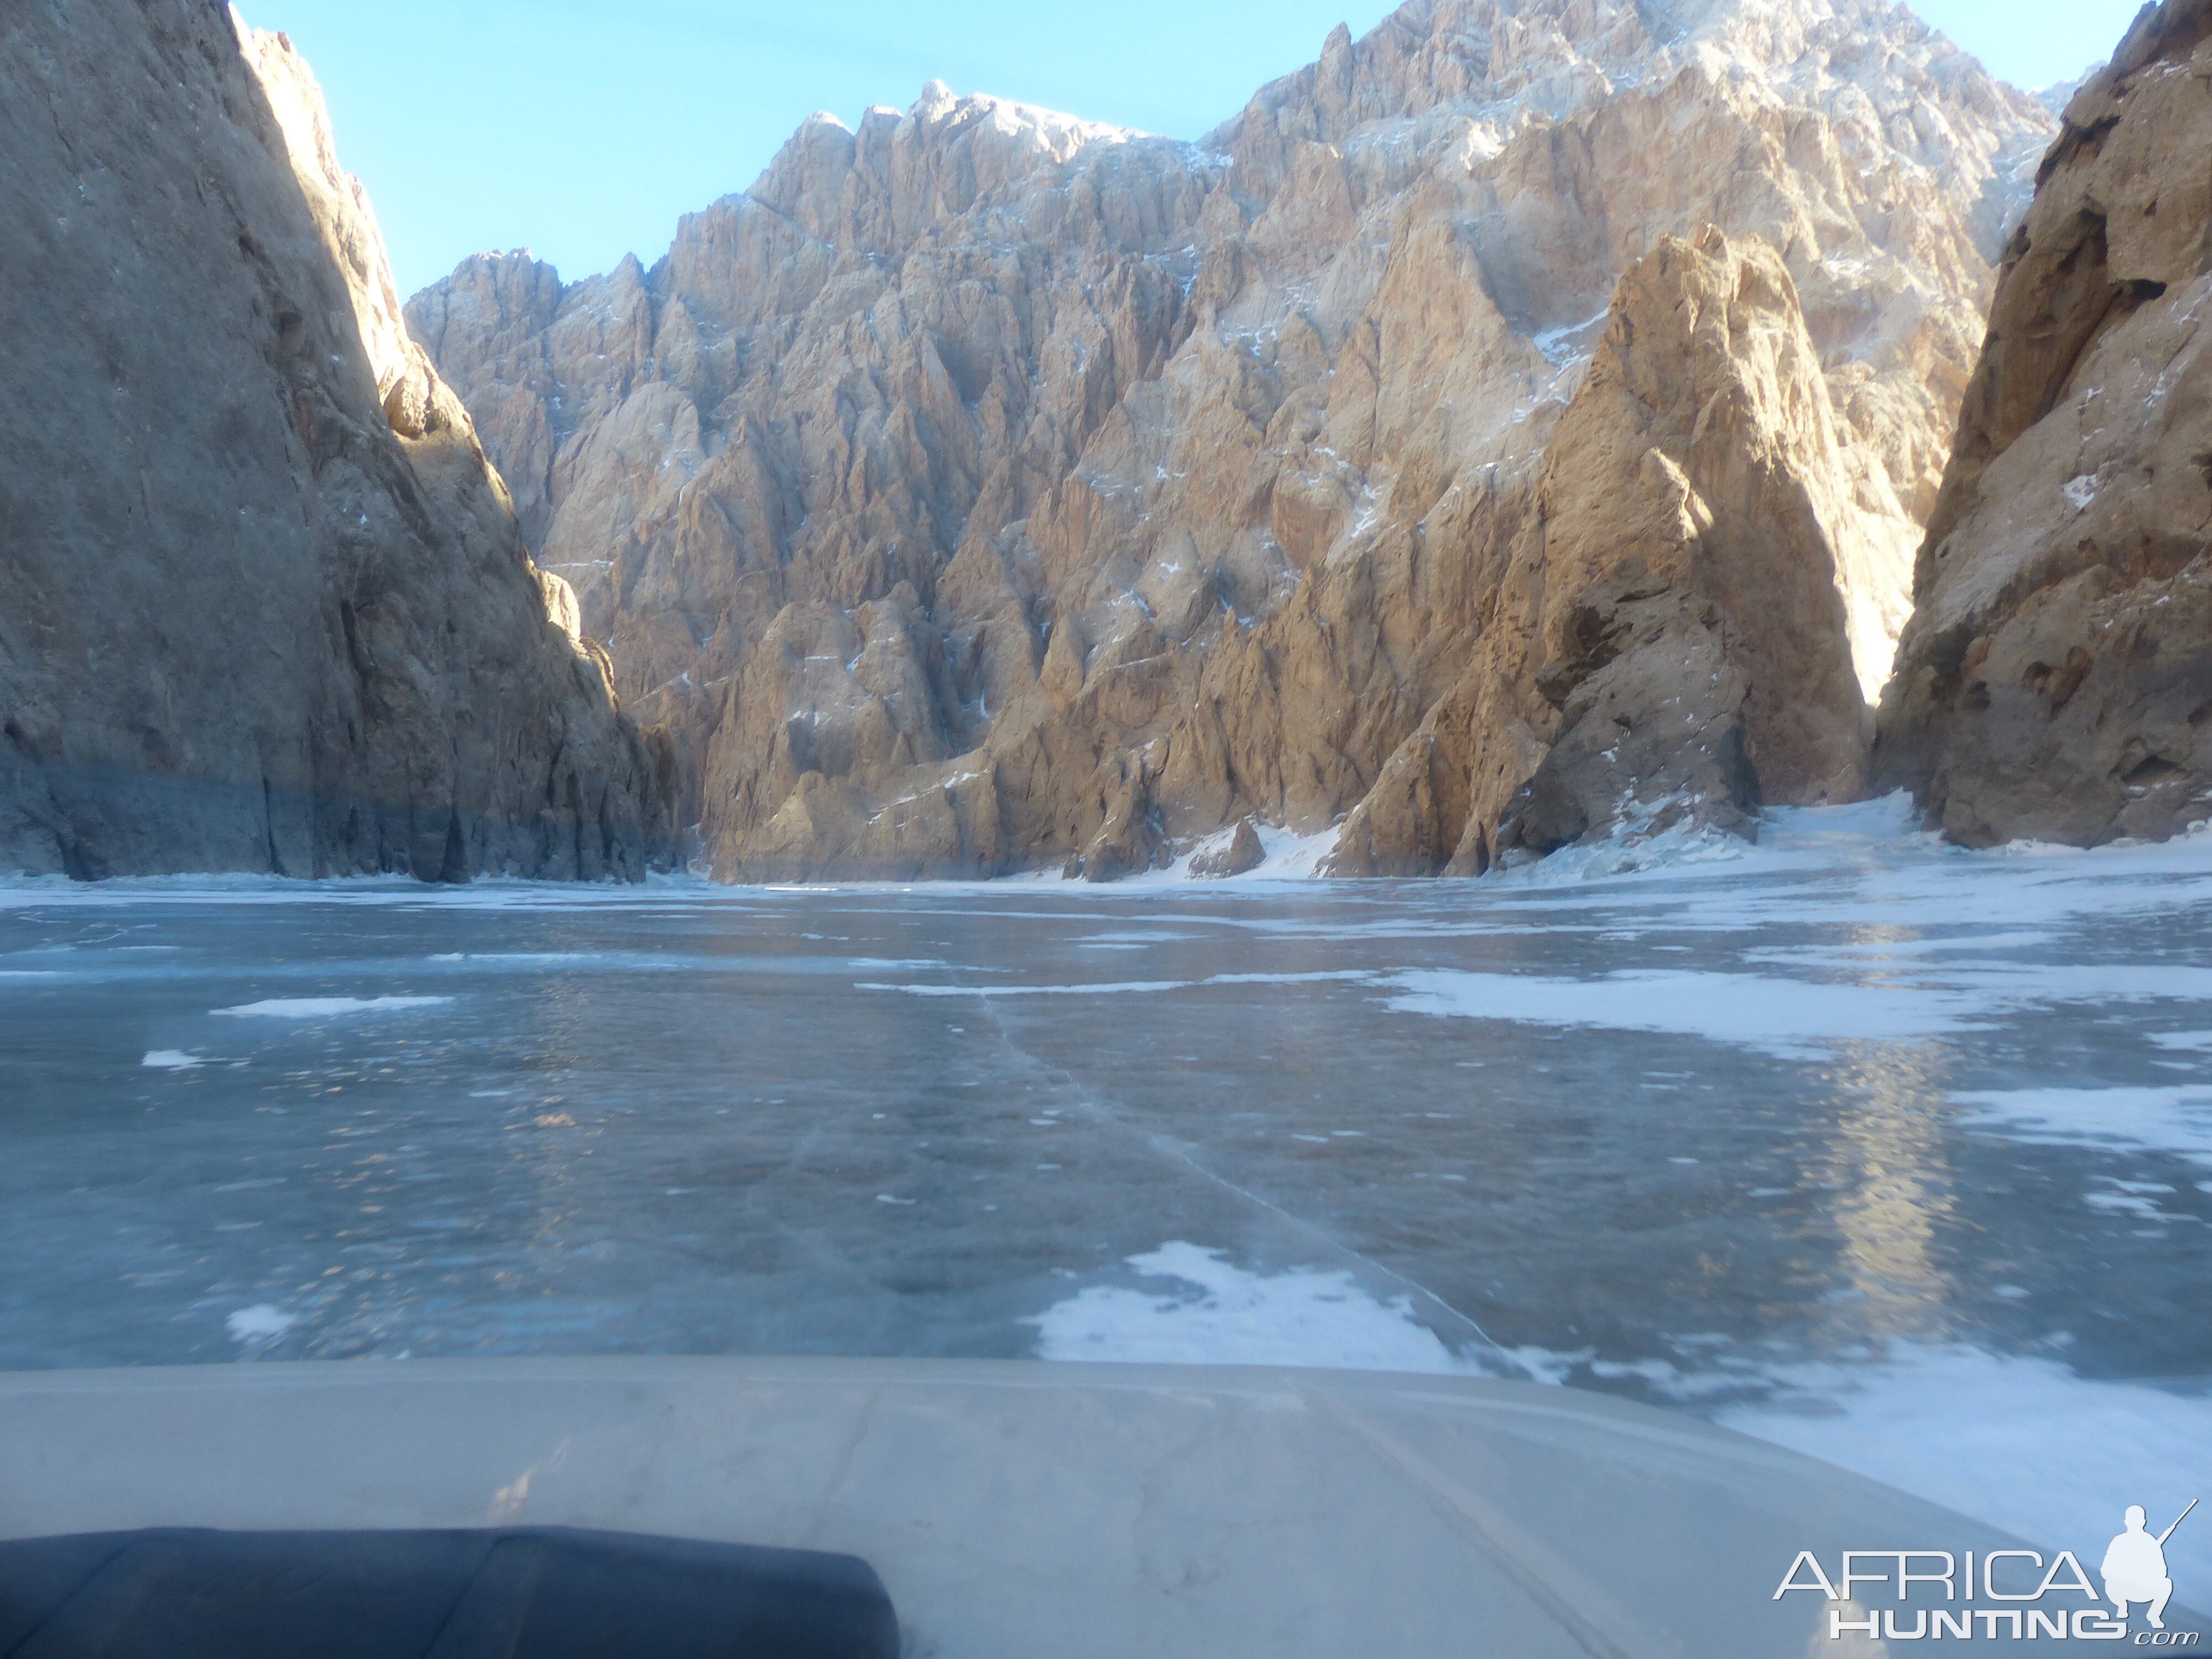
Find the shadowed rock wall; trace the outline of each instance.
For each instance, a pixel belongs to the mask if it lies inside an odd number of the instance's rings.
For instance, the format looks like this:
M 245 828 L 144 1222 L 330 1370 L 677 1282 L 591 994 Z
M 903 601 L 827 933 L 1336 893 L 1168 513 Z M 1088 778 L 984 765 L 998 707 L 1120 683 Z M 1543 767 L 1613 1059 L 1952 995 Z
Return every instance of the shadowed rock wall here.
M 2212 815 L 2212 3 L 2169 0 L 2142 13 L 2110 64 L 2076 93 L 2040 173 L 2033 207 L 2008 248 L 1984 349 L 1962 410 L 1957 446 L 1916 572 L 1917 605 L 1881 712 L 1877 774 L 1884 786 L 1912 787 L 1936 827 L 1972 846 L 2028 837 L 2090 846 L 2124 836 L 2161 838 Z
M 483 872 L 587 878 L 639 876 L 668 841 L 661 775 L 672 770 L 614 708 L 605 655 L 578 639 L 573 594 L 533 567 L 466 412 L 406 335 L 374 222 L 356 183 L 338 169 L 319 90 L 283 36 L 240 34 L 225 9 L 194 0 L 30 0 L 0 10 L 0 869 L 100 875 L 225 869 L 308 876 L 391 870 L 452 880 Z

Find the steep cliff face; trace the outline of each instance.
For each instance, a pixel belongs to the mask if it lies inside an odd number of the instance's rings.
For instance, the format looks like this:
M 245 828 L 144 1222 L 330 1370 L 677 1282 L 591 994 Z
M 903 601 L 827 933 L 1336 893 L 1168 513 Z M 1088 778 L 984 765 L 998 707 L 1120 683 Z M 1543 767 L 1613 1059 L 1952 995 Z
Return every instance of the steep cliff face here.
M 305 875 L 396 870 L 447 880 L 484 871 L 585 877 L 640 874 L 665 832 L 652 756 L 612 705 L 605 663 L 575 638 L 573 596 L 533 569 L 465 410 L 407 336 L 374 222 L 356 184 L 337 168 L 319 91 L 283 37 L 244 34 L 215 6 L 104 1 L 7 9 L 0 27 L 0 868 L 77 874 L 245 869 Z
M 1831 526 L 1844 521 L 1850 489 L 1818 362 L 1786 270 L 1764 240 L 1735 243 L 1710 227 L 1693 243 L 1667 237 L 1625 276 L 1595 355 L 1538 470 L 1532 498 L 1459 682 L 1399 750 L 1340 836 L 1334 865 L 1341 873 L 1480 872 L 1492 860 L 1536 857 L 1592 833 L 1660 833 L 1687 819 L 1745 834 L 1764 800 L 1852 799 L 1863 787 L 1869 724 L 1854 672 Z
M 1881 0 L 1414 0 L 1361 42 L 1345 34 L 1199 146 L 1123 133 L 932 87 L 911 111 L 808 123 L 755 187 L 684 222 L 666 258 L 569 286 L 524 254 L 475 259 L 409 304 L 409 323 L 473 411 L 546 562 L 574 581 L 630 708 L 680 733 L 701 824 L 723 876 L 971 873 L 1048 863 L 1110 877 L 1247 816 L 1308 831 L 1340 824 L 1339 873 L 1430 873 L 1670 814 L 1741 826 L 1749 803 L 1849 794 L 1863 782 L 1861 690 L 1886 674 L 2003 236 L 2051 118 Z M 1668 700 L 1701 711 L 1667 737 Z
M 2212 3 L 2172 0 L 2145 10 L 2108 66 L 2076 93 L 2040 173 L 2033 207 L 2008 248 L 1984 354 L 1964 404 L 1954 454 L 1917 570 L 1917 607 L 1882 708 L 1880 768 L 1884 782 L 1910 785 L 1948 836 L 1976 846 L 2026 836 L 2087 846 L 2124 836 L 2162 837 L 2212 815 L 2212 339 L 2204 320 L 2212 274 Z

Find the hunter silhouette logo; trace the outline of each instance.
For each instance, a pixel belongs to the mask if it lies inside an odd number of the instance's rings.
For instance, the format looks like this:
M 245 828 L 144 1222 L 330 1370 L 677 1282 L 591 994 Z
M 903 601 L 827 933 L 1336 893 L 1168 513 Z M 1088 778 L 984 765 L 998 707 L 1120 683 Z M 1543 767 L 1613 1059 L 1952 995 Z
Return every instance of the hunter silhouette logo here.
M 2154 1630 L 2165 1630 L 2163 1613 L 2174 1589 L 2165 1563 L 2164 1545 L 2197 1504 L 2195 1499 L 2164 1532 L 2154 1537 L 2147 1530 L 2147 1513 L 2140 1504 L 2129 1507 L 2124 1516 L 2125 1529 L 2111 1541 L 2100 1566 L 2107 1597 L 2123 1622 L 2129 1618 L 2130 1603 L 2140 1601 L 2149 1603 L 2148 1620 Z
M 2152 1533 L 2144 1507 L 2130 1505 L 2100 1565 L 2105 1607 L 2087 1570 L 2071 1550 L 2062 1550 L 2048 1565 L 2039 1550 L 2007 1549 L 1959 1553 L 1940 1550 L 1853 1549 L 1842 1553 L 1840 1571 L 1832 1578 L 1814 1552 L 1801 1550 L 1773 1595 L 1778 1601 L 1795 1590 L 1819 1593 L 1828 1601 L 1827 1635 L 1832 1641 L 1856 1634 L 1880 1640 L 2056 1638 L 2128 1642 L 2140 1647 L 2197 1647 L 2201 1632 L 2167 1631 L 2164 1617 L 2175 1589 L 2166 1562 L 2165 1546 L 2197 1504 L 2193 1499 L 2162 1532 Z M 1922 1604 L 1896 1607 L 1869 1607 L 1868 1601 L 1892 1599 L 1869 1585 L 1890 1586 L 1896 1602 Z M 2130 1611 L 2144 1607 L 2148 1630 L 2131 1631 Z M 2049 1601 L 2078 1595 L 2083 1606 Z

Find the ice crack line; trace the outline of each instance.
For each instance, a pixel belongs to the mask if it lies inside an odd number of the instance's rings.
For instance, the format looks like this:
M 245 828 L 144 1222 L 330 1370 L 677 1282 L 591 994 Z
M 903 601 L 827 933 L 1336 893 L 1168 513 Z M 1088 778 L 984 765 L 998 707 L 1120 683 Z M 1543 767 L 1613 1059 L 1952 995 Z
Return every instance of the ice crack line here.
M 1462 1322 L 1509 1364 L 1539 1382 L 1544 1379 L 1535 1368 L 1492 1338 L 1480 1322 L 1428 1287 L 1407 1275 L 1347 1245 L 1322 1228 L 1206 1166 L 1184 1146 L 1164 1134 L 1152 1133 L 1143 1137 L 1154 1149 L 1216 1185 L 1287 1223 L 1293 1228 L 1321 1241 L 1333 1250 L 1395 1282 Z
M 1512 1368 L 1540 1382 L 1544 1379 L 1534 1367 L 1496 1340 L 1480 1322 L 1420 1282 L 1343 1243 L 1317 1224 L 1228 1178 L 1200 1160 L 1187 1146 L 1165 1134 L 1139 1130 L 1100 1106 L 1078 1078 L 1065 1067 L 1051 1066 L 1027 1049 L 1008 1028 L 995 998 L 979 995 L 977 1000 L 1002 1042 L 1042 1072 L 1061 1079 L 1093 1122 L 1133 1135 L 1158 1154 L 1326 1246 L 1334 1255 L 1352 1261 L 1410 1291 L 1418 1297 L 1443 1310 L 1472 1331 Z

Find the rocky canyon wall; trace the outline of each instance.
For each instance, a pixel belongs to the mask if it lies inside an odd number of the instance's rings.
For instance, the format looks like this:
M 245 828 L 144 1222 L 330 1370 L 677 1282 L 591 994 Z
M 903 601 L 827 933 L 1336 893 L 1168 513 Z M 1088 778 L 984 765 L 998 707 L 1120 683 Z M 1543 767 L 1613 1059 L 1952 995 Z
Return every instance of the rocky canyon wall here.
M 1965 401 L 1954 452 L 1917 572 L 1917 604 L 1881 714 L 1880 780 L 1914 788 L 1935 825 L 1968 845 L 2029 837 L 2090 846 L 2124 836 L 2161 838 L 2212 814 L 2212 327 L 2204 319 L 2212 289 L 2212 3 L 2169 0 L 2145 9 L 2111 64 L 2074 95 L 2039 177 L 2033 206 L 2008 247 L 1984 349 Z
M 571 284 L 523 253 L 475 258 L 408 304 L 408 325 L 470 408 L 540 559 L 573 582 L 629 708 L 674 733 L 690 812 L 725 878 L 980 874 L 1043 866 L 1110 878 L 1244 820 L 1334 834 L 1338 874 L 1468 873 L 1589 836 L 1697 823 L 1747 830 L 1758 804 L 1849 798 L 1864 787 L 1873 696 L 1909 610 L 1912 555 L 1936 503 L 2002 247 L 2054 126 L 2049 113 L 1882 0 L 1413 0 L 1361 41 L 1335 33 L 1318 58 L 1195 145 L 1123 132 L 933 86 L 910 110 L 809 121 L 753 187 L 684 221 L 665 258 Z
M 466 411 L 408 336 L 368 203 L 337 165 L 319 92 L 283 37 L 250 33 L 205 0 L 74 0 L 0 8 L 0 869 L 76 875 L 240 869 L 302 876 L 397 871 L 451 880 L 484 872 L 583 878 L 639 875 L 668 841 L 662 775 L 673 770 L 615 708 L 605 657 L 578 638 L 573 594 L 535 569 Z

